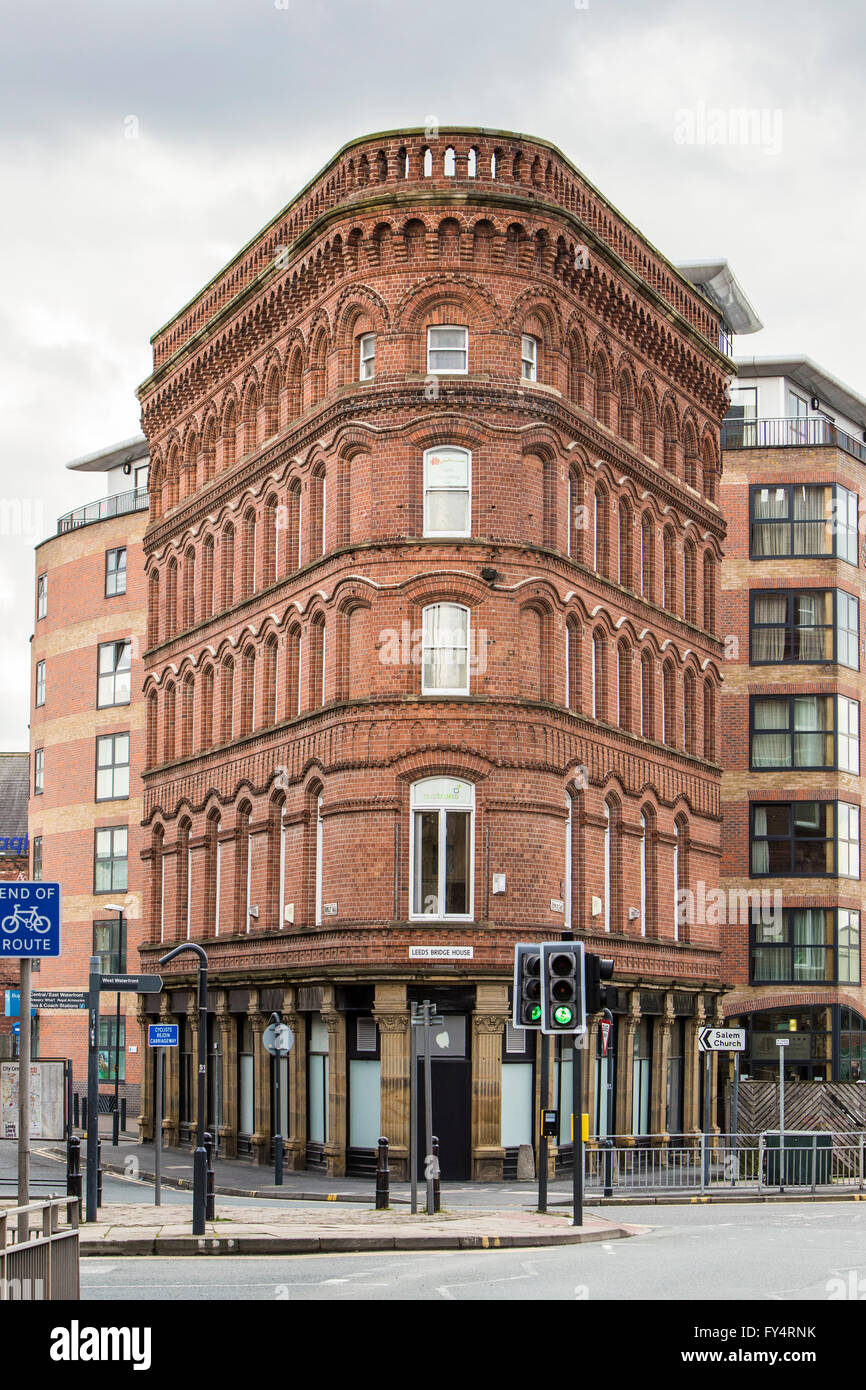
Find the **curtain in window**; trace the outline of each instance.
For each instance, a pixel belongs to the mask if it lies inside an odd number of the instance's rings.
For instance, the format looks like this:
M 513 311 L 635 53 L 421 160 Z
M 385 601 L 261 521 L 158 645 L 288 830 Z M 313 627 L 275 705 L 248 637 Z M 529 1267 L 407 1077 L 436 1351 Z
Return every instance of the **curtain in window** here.
M 832 952 L 826 949 L 828 945 L 825 912 L 819 908 L 793 910 L 791 914 L 792 922 L 791 933 L 793 944 L 793 978 L 798 981 L 832 979 Z
M 787 554 L 789 545 L 789 526 L 780 522 L 787 522 L 788 514 L 788 499 L 786 489 L 780 487 L 771 489 L 761 489 L 753 494 L 753 509 L 752 546 L 754 555 L 764 557 Z M 763 521 L 770 524 L 759 524 Z
M 468 690 L 467 644 L 467 626 L 468 616 L 465 610 L 455 605 L 444 604 L 432 606 L 424 610 L 424 689 L 429 690 Z
M 826 697 L 814 696 L 810 697 L 799 697 L 794 700 L 794 742 L 795 756 L 794 761 L 796 766 L 827 766 L 833 763 L 832 716 L 832 704 Z
M 759 662 L 774 662 L 783 660 L 785 653 L 785 627 L 787 615 L 787 596 L 783 594 L 757 594 L 754 601 L 753 659 Z M 775 628 L 757 626 L 760 624 L 778 624 Z
M 822 661 L 830 658 L 832 653 L 828 646 L 832 639 L 832 632 L 822 626 L 826 620 L 824 613 L 825 605 L 825 595 L 822 591 L 813 594 L 805 593 L 797 594 L 795 599 L 796 611 L 797 659 L 803 662 Z
M 751 850 L 752 856 L 752 873 L 764 874 L 769 871 L 769 846 L 766 840 L 761 840 L 756 837 L 766 836 L 768 827 L 767 820 L 767 810 L 763 807 L 757 807 L 754 811 L 754 820 L 753 837 Z
M 818 486 L 796 486 L 793 490 L 794 541 L 793 546 L 794 555 L 826 554 L 830 552 L 831 539 L 826 522 L 830 499 L 830 489 Z
M 788 702 L 775 699 L 755 700 L 753 712 L 754 728 L 752 751 L 752 762 L 755 767 L 787 767 L 791 765 L 791 750 L 788 729 Z M 764 730 L 782 730 L 774 733 L 760 732 Z

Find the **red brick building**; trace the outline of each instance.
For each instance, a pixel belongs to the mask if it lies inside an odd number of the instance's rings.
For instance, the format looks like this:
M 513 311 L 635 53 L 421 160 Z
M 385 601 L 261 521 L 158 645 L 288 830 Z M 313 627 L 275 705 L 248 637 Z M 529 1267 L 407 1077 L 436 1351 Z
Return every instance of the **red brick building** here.
M 33 988 L 86 991 L 90 955 L 100 955 L 104 971 L 136 969 L 142 928 L 140 834 L 142 795 L 140 772 L 144 757 L 144 714 L 141 696 L 145 595 L 142 544 L 148 510 L 146 441 L 139 437 L 66 465 L 78 474 L 99 474 L 106 494 L 59 519 L 56 534 L 36 547 L 35 629 L 32 644 L 30 837 L 32 876 L 62 883 L 62 955 L 42 961 Z M 131 1119 L 138 1115 L 141 1055 L 134 994 L 122 995 L 119 1030 L 115 995 L 103 995 L 99 1050 L 101 1089 L 111 1094 L 119 1058 L 120 1096 L 127 1098 Z M 87 1011 L 43 1011 L 38 1014 L 38 1056 L 72 1058 L 75 1091 L 86 1093 Z
M 863 685 L 863 552 L 866 401 L 806 358 L 743 359 L 723 432 L 722 508 L 729 527 L 722 583 L 722 631 L 727 634 L 722 728 L 725 747 L 723 888 L 740 893 L 744 909 L 723 928 L 724 977 L 737 985 L 724 999 L 724 1014 L 748 1032 L 742 1071 L 757 1080 L 778 1076 L 778 1035 L 787 1037 L 786 1074 L 794 1080 L 858 1080 L 866 1074 L 866 992 L 862 986 L 860 932 L 862 915 L 860 714 Z
M 294 1165 L 363 1170 L 380 1133 L 389 1135 L 394 1170 L 405 1172 L 408 1148 L 409 1007 L 431 997 L 446 1018 L 434 1064 L 434 1117 L 445 1176 L 500 1177 L 536 1130 L 536 1038 L 509 1026 L 513 945 L 573 928 L 590 949 L 615 956 L 619 998 L 611 1056 L 596 1057 L 596 1028 L 582 1056 L 592 1133 L 694 1132 L 701 1109 L 695 1028 L 721 1014 L 718 928 L 676 920 L 676 885 L 717 883 L 720 830 L 717 724 L 722 651 L 715 612 L 724 527 L 719 505 L 719 432 L 729 371 L 723 310 L 651 246 L 551 144 L 511 134 L 453 129 L 430 141 L 418 130 L 353 141 L 153 339 L 154 371 L 139 392 L 151 455 L 151 518 L 145 539 L 147 586 L 144 969 L 186 938 L 206 945 L 211 967 L 213 1082 L 209 1117 L 225 1150 L 267 1159 L 273 1128 L 270 1072 L 260 1035 L 274 1009 L 293 1026 L 282 1127 Z M 194 973 L 183 957 L 164 968 L 163 1016 L 181 1022 L 181 1051 L 169 1055 L 167 1138 L 187 1140 L 194 1124 Z M 563 1147 L 568 1147 L 570 1050 L 553 1067 Z M 152 1077 L 147 1073 L 141 1128 L 153 1133 Z

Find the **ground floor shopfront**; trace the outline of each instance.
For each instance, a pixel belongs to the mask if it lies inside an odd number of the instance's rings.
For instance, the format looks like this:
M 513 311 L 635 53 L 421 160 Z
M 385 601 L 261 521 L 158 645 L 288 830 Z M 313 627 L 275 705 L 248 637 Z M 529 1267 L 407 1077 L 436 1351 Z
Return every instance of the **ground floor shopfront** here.
M 779 1037 L 786 1039 L 784 1062 L 786 1079 L 803 1081 L 858 1081 L 866 1079 L 866 1017 L 849 1003 L 827 998 L 816 1002 L 807 994 L 800 998 L 788 996 L 784 1002 L 770 994 L 760 1000 L 750 999 L 747 1005 L 726 1001 L 726 1026 L 743 1028 L 745 1032 L 745 1046 L 740 1063 L 741 1075 L 757 1081 L 777 1081 L 779 1073 Z
M 274 1133 L 284 1135 L 288 1162 L 294 1169 L 317 1168 L 335 1176 L 372 1173 L 379 1136 L 389 1138 L 391 1171 L 397 1180 L 408 1177 L 412 1006 L 430 998 L 441 1018 L 432 1039 L 433 1132 L 438 1136 L 442 1176 L 449 1180 L 498 1180 L 515 1176 L 519 1147 L 537 1144 L 541 1106 L 559 1110 L 559 1143 L 552 1146 L 554 1163 L 562 1168 L 570 1162 L 573 1052 L 563 1039 L 551 1040 L 550 1090 L 546 1097 L 540 1091 L 540 1035 L 513 1028 L 510 1021 L 510 981 L 378 981 L 347 985 L 321 979 L 308 982 L 221 985 L 214 980 L 209 994 L 208 1123 L 224 1156 L 248 1156 L 257 1164 L 271 1161 Z M 597 1020 L 577 1052 L 583 1064 L 583 1096 L 592 1140 L 615 1134 L 640 1143 L 675 1143 L 698 1133 L 704 1122 L 704 1072 L 699 1060 L 697 1029 L 720 1018 L 717 992 L 622 985 L 607 1054 L 603 1057 Z M 195 1126 L 198 1015 L 194 988 L 173 988 L 142 1000 L 141 1024 L 158 1020 L 179 1024 L 179 1047 L 166 1050 L 163 1132 L 165 1144 L 192 1143 Z M 279 1127 L 275 1110 L 275 1064 L 261 1038 L 274 1011 L 291 1026 L 295 1042 L 282 1067 Z M 157 1055 L 148 1052 L 142 1091 L 141 1137 L 153 1139 Z

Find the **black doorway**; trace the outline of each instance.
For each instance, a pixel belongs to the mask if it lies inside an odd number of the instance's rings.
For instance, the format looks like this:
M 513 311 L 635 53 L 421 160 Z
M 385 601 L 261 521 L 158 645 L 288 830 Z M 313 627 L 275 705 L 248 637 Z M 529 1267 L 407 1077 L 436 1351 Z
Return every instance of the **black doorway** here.
M 434 1055 L 431 1061 L 433 1134 L 439 1138 L 440 1179 L 447 1181 L 466 1180 L 471 1179 L 471 1061 L 466 1058 L 438 1058 Z M 424 1098 L 424 1075 L 423 1058 L 419 1058 L 417 1071 L 418 1087 L 418 1178 L 424 1179 L 425 1139 Z

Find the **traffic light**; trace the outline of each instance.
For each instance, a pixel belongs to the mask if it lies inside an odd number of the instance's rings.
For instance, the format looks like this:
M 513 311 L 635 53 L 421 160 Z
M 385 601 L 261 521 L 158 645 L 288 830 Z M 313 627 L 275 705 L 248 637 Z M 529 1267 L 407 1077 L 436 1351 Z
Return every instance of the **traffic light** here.
M 584 997 L 584 943 L 566 942 L 544 942 L 541 948 L 541 1029 L 544 1034 L 573 1034 L 586 1031 Z
M 538 945 L 518 944 L 515 948 L 512 1021 L 515 1027 L 537 1029 L 541 1027 L 541 962 L 540 951 Z
M 585 1003 L 587 1015 L 595 1014 L 606 1008 L 610 1009 L 615 999 L 616 990 L 604 986 L 603 981 L 611 980 L 614 970 L 614 960 L 587 953 L 585 964 L 585 978 L 586 982 Z

